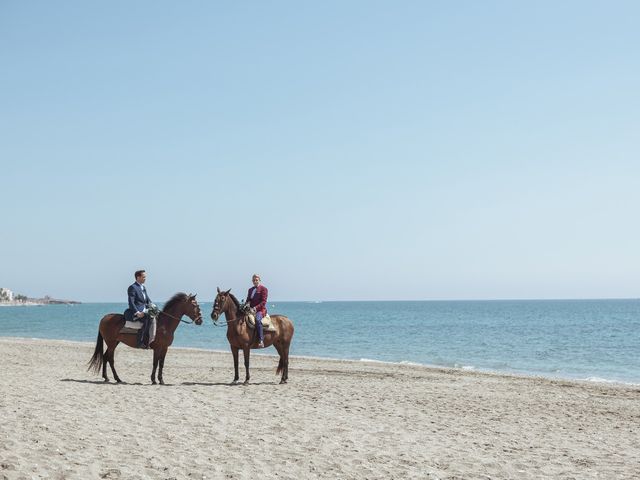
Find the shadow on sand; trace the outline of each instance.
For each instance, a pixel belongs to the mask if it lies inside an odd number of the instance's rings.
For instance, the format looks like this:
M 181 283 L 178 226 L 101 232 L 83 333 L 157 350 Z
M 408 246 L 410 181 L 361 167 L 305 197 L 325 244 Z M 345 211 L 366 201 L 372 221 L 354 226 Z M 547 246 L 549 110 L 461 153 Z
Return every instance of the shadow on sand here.
M 124 385 L 155 386 L 150 383 L 142 383 L 138 382 L 132 383 L 126 382 L 124 381 L 119 383 L 112 380 L 106 382 L 103 380 L 80 380 L 76 379 L 64 378 L 59 381 L 66 382 L 70 382 L 90 384 L 110 385 Z M 164 385 L 166 386 L 172 385 L 168 383 Z
M 69 382 L 100 385 L 126 385 L 149 386 L 160 386 L 164 387 L 177 386 L 224 386 L 228 387 L 243 386 L 247 387 L 253 385 L 257 386 L 264 385 L 276 385 L 276 382 L 251 382 L 245 386 L 242 382 L 234 383 L 212 382 L 183 382 L 179 384 L 166 383 L 163 385 L 156 384 L 135 382 L 135 383 L 122 382 L 119 384 L 114 381 L 105 382 L 104 380 L 83 380 L 67 378 L 64 378 L 59 381 L 65 382 Z

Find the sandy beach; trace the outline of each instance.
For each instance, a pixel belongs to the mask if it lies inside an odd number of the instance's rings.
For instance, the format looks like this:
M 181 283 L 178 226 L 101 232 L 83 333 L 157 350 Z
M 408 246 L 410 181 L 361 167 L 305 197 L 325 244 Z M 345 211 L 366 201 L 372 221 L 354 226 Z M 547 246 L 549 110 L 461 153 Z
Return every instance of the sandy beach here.
M 84 368 L 94 349 L 92 344 L 45 340 L 0 338 L 1 380 L 0 479 L 108 479 L 284 479 L 317 478 L 362 479 L 540 479 L 637 479 L 640 471 L 640 387 L 553 380 L 411 366 L 291 357 L 289 385 L 278 385 L 275 356 L 252 356 L 252 384 L 230 386 L 233 373 L 231 354 L 189 349 L 170 348 L 164 371 L 165 386 L 150 385 L 152 353 L 120 346 L 116 353 L 116 367 L 125 384 L 107 384 Z

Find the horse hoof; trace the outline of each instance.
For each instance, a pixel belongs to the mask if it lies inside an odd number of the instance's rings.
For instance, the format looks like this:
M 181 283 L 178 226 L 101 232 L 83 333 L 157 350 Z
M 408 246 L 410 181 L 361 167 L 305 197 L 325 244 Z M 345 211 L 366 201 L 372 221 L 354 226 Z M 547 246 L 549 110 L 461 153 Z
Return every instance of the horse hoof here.
M 281 379 L 280 384 L 286 384 L 287 382 L 287 380 L 282 380 Z
M 105 378 L 104 381 L 104 383 L 109 383 L 109 379 L 107 378 Z
M 245 380 L 243 383 L 243 385 L 248 385 L 249 384 L 249 380 Z
M 163 380 L 161 380 L 158 382 L 162 385 L 166 385 L 165 384 Z
M 154 380 L 152 380 L 152 384 L 155 385 L 158 383 Z

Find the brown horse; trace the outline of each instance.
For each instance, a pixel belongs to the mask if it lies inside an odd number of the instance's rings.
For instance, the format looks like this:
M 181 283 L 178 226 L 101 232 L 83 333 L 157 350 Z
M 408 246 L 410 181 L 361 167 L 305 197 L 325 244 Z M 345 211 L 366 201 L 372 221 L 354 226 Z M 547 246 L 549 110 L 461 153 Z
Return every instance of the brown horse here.
M 218 288 L 218 293 L 215 299 L 211 318 L 215 323 L 223 312 L 227 323 L 227 336 L 233 356 L 235 374 L 233 383 L 239 382 L 238 359 L 239 348 L 243 350 L 243 354 L 246 373 L 244 384 L 248 384 L 250 377 L 249 370 L 250 348 L 258 348 L 258 339 L 255 329 L 251 329 L 247 324 L 246 315 L 240 308 L 240 303 L 230 291 L 222 291 Z M 282 315 L 270 315 L 272 323 L 276 330 L 275 332 L 264 331 L 264 343 L 265 347 L 273 345 L 276 349 L 280 357 L 276 373 L 282 372 L 280 384 L 287 383 L 288 377 L 288 366 L 289 350 L 294 332 L 294 328 L 290 319 Z
M 151 376 L 152 383 L 156 385 L 155 374 L 159 364 L 158 380 L 160 384 L 164 384 L 163 379 L 163 369 L 164 361 L 168 348 L 173 343 L 174 333 L 180 322 L 191 323 L 181 319 L 185 314 L 197 325 L 202 325 L 202 315 L 195 295 L 188 295 L 184 293 L 177 293 L 167 302 L 157 318 L 156 335 L 154 340 L 150 345 L 154 352 L 153 361 L 153 368 Z M 105 382 L 109 381 L 107 374 L 107 364 L 108 362 L 116 382 L 121 383 L 122 381 L 117 374 L 114 365 L 114 352 L 117 345 L 121 342 L 133 348 L 137 348 L 137 333 L 120 333 L 125 324 L 124 315 L 112 313 L 104 316 L 100 322 L 96 346 L 92 357 L 89 363 L 88 369 L 98 373 L 102 367 L 102 375 Z M 103 353 L 103 339 L 107 346 L 107 350 Z

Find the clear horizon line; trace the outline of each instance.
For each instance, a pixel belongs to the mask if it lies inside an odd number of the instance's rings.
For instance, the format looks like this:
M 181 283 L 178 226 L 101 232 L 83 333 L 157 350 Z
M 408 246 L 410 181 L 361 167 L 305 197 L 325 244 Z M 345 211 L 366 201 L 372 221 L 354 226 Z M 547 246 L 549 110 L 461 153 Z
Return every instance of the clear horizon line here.
M 445 298 L 423 299 L 334 299 L 274 300 L 270 300 L 266 303 L 315 303 L 320 302 L 325 303 L 336 302 L 359 302 L 363 303 L 368 302 L 444 302 L 451 301 L 462 302 L 485 301 L 489 302 L 494 301 L 585 301 L 608 300 L 640 300 L 640 297 L 562 297 L 516 298 Z M 90 300 L 91 301 L 75 300 L 84 303 L 117 303 L 126 304 L 126 301 Z M 201 303 L 212 303 L 214 299 L 201 301 Z

